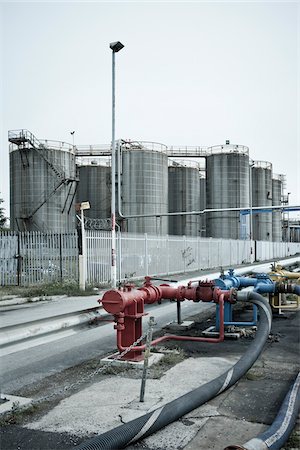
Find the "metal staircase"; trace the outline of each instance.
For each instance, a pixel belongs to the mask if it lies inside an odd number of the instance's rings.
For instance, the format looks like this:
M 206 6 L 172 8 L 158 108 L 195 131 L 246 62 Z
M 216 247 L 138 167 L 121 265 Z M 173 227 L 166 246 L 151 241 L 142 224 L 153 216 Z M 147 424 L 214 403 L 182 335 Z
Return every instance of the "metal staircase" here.
M 55 165 L 54 163 L 47 158 L 45 150 L 53 148 L 47 145 L 48 141 L 40 141 L 28 130 L 22 129 L 20 130 L 13 130 L 8 132 L 8 139 L 11 144 L 17 146 L 21 154 L 23 166 L 29 166 L 29 162 L 25 151 L 32 149 L 43 159 L 54 174 L 58 181 L 52 186 L 50 191 L 43 192 L 40 199 L 34 209 L 26 214 L 26 217 L 22 217 L 23 221 L 31 220 L 38 210 L 64 185 L 69 185 L 69 189 L 64 203 L 63 212 L 66 208 L 68 202 L 71 198 L 70 205 L 68 208 L 68 212 L 70 211 L 71 205 L 75 195 L 76 189 L 76 185 L 78 181 L 76 177 L 76 170 L 74 170 L 73 176 L 67 176 L 60 166 Z M 59 148 L 63 148 L 64 143 L 60 143 Z M 72 193 L 72 188 L 75 182 L 75 189 Z M 24 163 L 23 153 L 25 155 L 26 163 Z

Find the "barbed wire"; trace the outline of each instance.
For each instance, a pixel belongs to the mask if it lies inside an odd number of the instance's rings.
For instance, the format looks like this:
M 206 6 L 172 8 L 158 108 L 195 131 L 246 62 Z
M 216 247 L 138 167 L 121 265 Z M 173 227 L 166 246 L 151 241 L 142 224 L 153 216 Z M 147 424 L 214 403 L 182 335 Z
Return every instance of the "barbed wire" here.
M 84 220 L 84 224 L 86 229 L 95 230 L 111 230 L 111 218 L 106 218 L 102 219 L 102 218 L 97 219 L 95 218 L 91 218 L 85 217 Z

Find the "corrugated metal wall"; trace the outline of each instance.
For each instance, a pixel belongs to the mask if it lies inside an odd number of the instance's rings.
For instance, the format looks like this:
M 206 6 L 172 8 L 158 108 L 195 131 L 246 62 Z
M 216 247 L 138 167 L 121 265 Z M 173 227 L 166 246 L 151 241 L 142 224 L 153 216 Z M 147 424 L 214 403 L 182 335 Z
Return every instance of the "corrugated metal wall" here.
M 10 190 L 11 224 L 12 230 L 27 231 L 53 231 L 58 232 L 71 231 L 75 230 L 75 218 L 74 197 L 76 185 L 76 175 L 75 156 L 71 151 L 46 148 L 37 149 L 33 148 L 20 149 L 13 147 L 10 153 Z
M 122 153 L 122 212 L 125 216 L 138 214 L 153 214 L 157 215 L 168 212 L 168 158 L 166 154 L 162 152 L 146 150 L 128 150 L 124 149 Z M 168 230 L 168 221 L 167 217 L 157 218 L 149 218 L 131 219 L 127 220 L 127 226 L 126 230 L 130 232 L 146 232 L 151 233 L 166 234 Z
M 168 170 L 168 196 L 169 212 L 187 211 L 196 211 L 200 209 L 200 177 L 198 168 L 180 166 L 177 162 L 176 165 L 171 165 Z M 174 235 L 180 235 L 195 236 L 200 235 L 200 220 L 198 215 L 187 215 L 185 216 L 169 216 L 169 234 Z
M 213 153 L 206 158 L 206 208 L 211 209 L 231 208 L 240 207 L 250 207 L 249 196 L 249 155 L 243 147 L 226 145 L 221 153 Z M 207 236 L 216 238 L 237 239 L 241 238 L 240 233 L 239 212 L 206 213 L 206 222 Z
M 252 170 L 252 206 L 272 206 L 272 164 L 264 161 L 255 161 Z M 253 213 L 253 239 L 261 241 L 272 241 L 272 213 Z
M 273 211 L 272 216 L 272 240 L 275 241 L 282 241 L 282 213 L 279 211 Z M 272 178 L 272 206 L 280 206 L 281 204 L 282 190 L 282 182 L 280 178 L 279 179 L 279 175 L 278 178 Z
M 111 168 L 104 165 L 89 165 L 78 166 L 79 176 L 79 182 L 76 195 L 76 199 L 78 203 L 86 201 L 90 201 L 90 209 L 85 210 L 85 216 L 92 218 L 110 218 L 111 212 L 110 213 L 111 203 Z

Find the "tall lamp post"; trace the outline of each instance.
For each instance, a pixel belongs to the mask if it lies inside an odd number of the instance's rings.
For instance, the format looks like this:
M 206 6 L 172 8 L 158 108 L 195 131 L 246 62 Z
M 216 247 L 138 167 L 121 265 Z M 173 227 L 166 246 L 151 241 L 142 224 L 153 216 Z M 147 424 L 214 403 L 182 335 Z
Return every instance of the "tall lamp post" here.
M 116 243 L 115 220 L 115 54 L 121 50 L 124 46 L 121 42 L 117 41 L 109 44 L 110 48 L 112 51 L 112 138 L 111 161 L 111 225 L 111 284 L 114 289 L 116 286 L 116 280 L 117 276 L 116 267 Z

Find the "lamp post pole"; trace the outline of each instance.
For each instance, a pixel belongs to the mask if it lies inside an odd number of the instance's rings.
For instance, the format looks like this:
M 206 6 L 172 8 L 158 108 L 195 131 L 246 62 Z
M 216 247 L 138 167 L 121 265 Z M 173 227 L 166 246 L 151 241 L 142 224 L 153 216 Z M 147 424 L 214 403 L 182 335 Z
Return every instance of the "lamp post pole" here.
M 111 284 L 112 288 L 116 288 L 116 280 L 117 276 L 116 265 L 116 235 L 115 228 L 116 224 L 115 213 L 115 154 L 115 53 L 121 50 L 124 46 L 121 42 L 117 41 L 109 44 L 112 51 L 112 138 L 111 161 Z
M 253 263 L 254 261 L 254 252 L 252 247 L 253 231 L 253 205 L 252 186 L 252 174 L 253 162 L 251 159 L 249 162 L 249 205 L 250 209 L 249 220 L 249 231 L 250 251 L 250 262 Z

